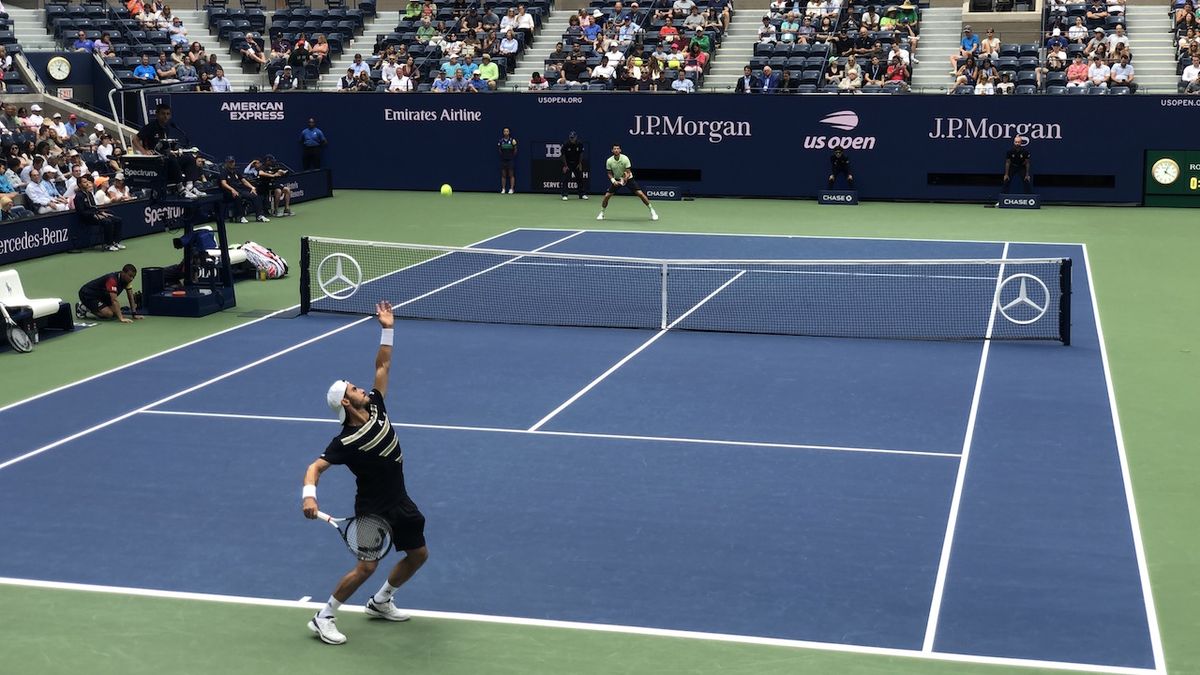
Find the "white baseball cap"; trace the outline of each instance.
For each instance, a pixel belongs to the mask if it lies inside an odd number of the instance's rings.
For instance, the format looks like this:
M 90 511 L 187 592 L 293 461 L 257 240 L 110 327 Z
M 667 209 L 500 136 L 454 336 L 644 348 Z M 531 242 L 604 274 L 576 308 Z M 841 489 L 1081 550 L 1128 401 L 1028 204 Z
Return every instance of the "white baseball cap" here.
M 104 131 L 105 127 L 100 123 L 96 123 L 95 127 L 97 131 Z
M 43 109 L 40 105 L 35 103 L 31 106 L 31 110 L 37 112 L 39 112 Z
M 338 380 L 331 384 L 327 392 L 326 401 L 329 406 L 336 414 L 339 421 L 344 424 L 346 419 L 345 407 L 342 404 L 349 382 L 344 380 Z

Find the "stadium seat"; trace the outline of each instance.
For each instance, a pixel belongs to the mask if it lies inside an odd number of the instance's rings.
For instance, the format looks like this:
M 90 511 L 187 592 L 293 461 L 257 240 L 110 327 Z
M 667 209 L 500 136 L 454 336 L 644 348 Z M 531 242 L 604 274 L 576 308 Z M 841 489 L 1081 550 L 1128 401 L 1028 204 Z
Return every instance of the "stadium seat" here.
M 1069 95 L 1086 95 L 1088 90 L 1084 87 L 1066 87 L 1066 93 Z
M 974 86 L 970 85 L 957 85 L 952 92 L 955 95 L 974 95 L 975 91 Z
M 1037 88 L 1033 85 L 1020 85 L 1015 87 L 1015 94 L 1020 95 L 1032 95 L 1037 93 Z
M 1035 70 L 1026 70 L 1018 72 L 1015 82 L 1018 86 L 1027 85 L 1036 86 L 1037 82 L 1037 75 Z
M 1087 90 L 1088 95 L 1106 95 L 1110 92 L 1107 87 L 1088 87 Z
M 1061 86 L 1065 87 L 1067 83 L 1067 78 L 1065 72 L 1048 72 L 1045 77 L 1047 87 L 1052 86 Z
M 1109 95 L 1130 95 L 1132 92 L 1129 87 L 1121 86 L 1114 86 L 1109 91 Z

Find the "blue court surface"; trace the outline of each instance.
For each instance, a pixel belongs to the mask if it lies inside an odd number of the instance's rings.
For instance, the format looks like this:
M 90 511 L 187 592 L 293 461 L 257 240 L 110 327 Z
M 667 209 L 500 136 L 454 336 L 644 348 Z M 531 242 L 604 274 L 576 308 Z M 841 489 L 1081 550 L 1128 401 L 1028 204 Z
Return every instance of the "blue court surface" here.
M 400 320 L 388 402 L 403 445 L 410 492 L 427 516 L 431 562 L 397 595 L 397 605 L 420 610 L 692 632 L 710 637 L 870 652 L 1124 672 L 1161 671 L 1161 655 L 1083 248 L 1077 245 L 530 230 L 515 230 L 481 244 L 490 248 L 659 258 L 920 259 L 1073 258 L 1072 346 L 1052 342 L 916 341 Z M 337 430 L 322 397 L 330 380 L 369 384 L 379 328 L 370 317 L 317 313 L 262 320 L 1 410 L 0 510 L 14 526 L 0 530 L 0 577 L 285 600 L 324 598 L 352 560 L 327 527 L 301 518 L 298 495 L 303 472 Z M 337 516 L 352 510 L 353 477 L 336 467 L 321 481 L 321 507 Z

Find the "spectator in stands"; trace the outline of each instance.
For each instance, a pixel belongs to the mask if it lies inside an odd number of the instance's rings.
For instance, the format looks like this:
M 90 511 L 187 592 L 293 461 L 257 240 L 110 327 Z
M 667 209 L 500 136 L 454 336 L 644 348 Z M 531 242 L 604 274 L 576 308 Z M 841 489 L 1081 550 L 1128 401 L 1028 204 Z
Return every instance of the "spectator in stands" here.
M 300 89 L 304 88 L 304 82 L 307 77 L 307 73 L 311 56 L 310 45 L 304 38 L 302 33 L 293 45 L 286 65 L 292 66 L 294 78 L 295 87 Z M 358 72 L 357 64 L 361 63 L 361 54 L 356 54 L 355 65 Z M 364 68 L 366 64 L 362 64 Z
M 72 44 L 73 51 L 92 52 L 94 43 L 87 38 L 86 31 L 82 30 L 78 30 L 76 39 Z
M 168 31 L 170 39 L 173 44 L 186 47 L 188 43 L 188 30 L 184 27 L 182 18 L 178 16 L 173 16 Z
M 65 199 L 60 195 L 52 182 L 45 179 L 37 169 L 33 169 L 29 175 L 29 179 L 25 187 L 26 197 L 39 214 L 67 211 L 69 207 Z
M 776 93 L 779 86 L 779 77 L 775 74 L 770 66 L 764 66 L 761 79 L 761 93 L 768 94 Z
M 832 22 L 827 16 L 819 20 L 820 22 L 817 29 L 815 38 L 817 42 L 828 44 L 833 52 L 837 52 L 837 37 L 836 30 Z
M 610 62 L 606 55 L 605 57 L 602 57 L 601 64 L 591 70 L 591 81 L 599 84 L 610 85 L 616 73 L 615 67 Z
M 457 55 L 451 55 L 448 60 L 440 65 L 440 70 L 445 73 L 448 77 L 452 77 L 455 71 L 461 68 L 461 64 L 459 63 Z M 352 72 L 355 69 L 351 68 Z
M 1196 22 L 1197 12 L 1191 0 L 1188 0 L 1182 7 L 1175 10 L 1174 15 L 1174 25 L 1176 30 L 1195 28 Z
M 218 66 L 215 70 L 215 74 L 209 80 L 212 92 L 232 92 L 232 87 L 230 82 L 225 76 L 224 69 Z
M 908 44 L 908 49 L 910 53 L 910 61 L 914 64 L 919 64 L 920 62 L 916 55 L 919 42 L 919 37 L 917 33 L 917 27 L 909 22 L 908 17 L 902 17 L 894 30 L 894 40 L 906 40 Z
M 16 199 L 20 197 L 20 193 L 7 176 L 8 172 L 3 173 L 5 174 L 0 174 L 0 196 L 9 199 Z
M 688 73 L 693 73 L 698 77 L 704 72 L 708 59 L 708 55 L 694 45 L 689 48 L 687 56 L 684 61 L 684 71 Z
M 135 306 L 132 284 L 137 275 L 137 268 L 131 264 L 126 264 L 120 271 L 108 273 L 83 285 L 78 292 L 79 302 L 75 306 L 76 317 L 85 318 L 89 312 L 94 316 L 101 319 L 116 319 L 122 323 L 130 323 L 145 318 L 133 311 Z M 120 305 L 119 297 L 122 290 L 125 291 L 132 319 L 126 318 Z
M 398 70 L 403 64 L 397 64 L 396 57 L 393 53 L 382 61 L 380 72 L 380 78 L 385 85 L 390 84 L 392 80 L 396 77 Z
M 262 66 L 266 65 L 267 59 L 262 47 L 252 35 L 246 35 L 240 51 L 243 65 L 249 65 L 254 68 L 256 72 L 260 70 Z
M 469 31 L 463 35 L 462 44 L 461 55 L 468 58 L 472 57 L 477 54 L 480 46 L 479 41 L 474 31 Z
M 153 82 L 157 80 L 157 72 L 154 66 L 150 64 L 148 55 L 142 54 L 140 63 L 133 71 L 133 76 L 146 82 Z
M 1137 88 L 1137 83 L 1134 81 L 1135 77 L 1134 68 L 1130 63 L 1130 57 L 1127 53 L 1121 55 L 1120 60 L 1111 67 L 1110 74 L 1110 83 L 1112 87 L 1121 86 L 1128 87 L 1131 93 L 1135 93 Z
M 1125 32 L 1125 27 L 1121 24 L 1117 24 L 1113 33 L 1107 36 L 1105 39 L 1110 51 L 1115 50 L 1119 44 L 1128 47 L 1129 43 L 1129 39 Z
M 950 59 L 953 74 L 957 76 L 961 75 L 960 69 L 958 64 L 961 59 L 969 58 L 973 61 L 974 56 L 980 52 L 981 44 L 979 37 L 973 33 L 971 26 L 968 25 L 963 27 L 963 35 L 959 47 Z
M 172 50 L 169 56 L 173 64 L 177 66 L 184 63 L 189 63 L 185 49 L 187 45 L 177 43 L 172 46 Z
M 292 67 L 289 65 L 277 74 L 271 90 L 277 92 L 282 91 L 290 91 L 295 89 L 295 80 Z
M 166 51 L 159 51 L 158 61 L 154 65 L 158 81 L 165 84 L 178 82 L 177 72 L 174 64 L 168 57 Z
M 849 56 L 841 79 L 837 82 L 839 90 L 846 91 L 858 91 L 862 86 L 862 74 L 855 55 Z
M 1048 0 L 1045 4 L 1047 10 L 1052 17 L 1064 15 L 1067 11 L 1067 4 L 1066 0 Z
M 638 91 L 658 91 L 663 82 L 663 62 L 657 59 L 651 58 L 647 62 L 642 70 L 641 77 L 638 87 Z
M 1107 11 L 1110 16 L 1123 17 L 1125 10 L 1126 0 L 1107 0 Z
M 25 184 L 20 178 L 19 174 L 22 160 L 18 157 L 10 157 L 6 163 L 6 169 L 2 175 L 14 189 L 23 193 Z
M 1061 50 L 1065 51 L 1069 43 L 1066 37 L 1062 35 L 1062 28 L 1054 27 L 1049 34 L 1045 42 L 1048 51 L 1053 52 L 1057 52 Z
M 328 59 L 329 51 L 329 44 L 327 38 L 323 33 L 317 36 L 316 41 L 312 46 L 310 50 L 310 58 L 313 64 L 319 69 L 324 62 Z
M 1109 15 L 1104 0 L 1093 0 L 1087 11 L 1085 16 L 1089 25 L 1102 24 L 1106 20 Z
M 1191 85 L 1200 79 L 1200 56 L 1192 56 L 1190 64 L 1183 69 L 1181 77 L 1181 85 L 1187 89 L 1186 93 L 1193 93 Z
M 614 68 L 619 67 L 624 60 L 624 55 L 620 50 L 617 43 L 614 41 L 610 41 L 607 45 L 605 50 L 602 55 Z
M 483 38 L 479 41 L 478 50 L 481 53 L 498 53 L 499 47 L 499 39 L 495 30 L 489 30 L 483 34 Z
M 1097 54 L 1098 51 L 1101 51 L 1100 55 L 1106 53 L 1107 48 L 1105 34 L 1102 28 L 1096 27 L 1093 32 L 1093 38 L 1084 46 L 1084 54 L 1090 57 Z
M 870 31 L 875 31 L 880 30 L 880 16 L 873 5 L 868 5 L 860 17 L 859 25 L 866 28 Z
M 696 5 L 695 0 L 674 0 L 672 3 L 671 8 L 673 16 L 677 19 L 687 16 Z
M 204 51 L 203 46 L 198 42 L 192 42 L 185 58 L 187 58 L 189 62 L 199 70 L 201 70 L 201 66 L 207 62 L 207 56 Z
M 873 54 L 871 58 L 870 62 L 863 67 L 863 79 L 865 84 L 870 85 L 881 86 L 886 82 L 887 67 L 879 54 Z
M 1197 37 L 1195 29 L 1188 29 L 1184 35 L 1180 37 L 1177 43 L 1178 53 L 1181 55 L 1188 52 L 1192 44 L 1196 44 L 1197 40 Z
M 980 43 L 980 55 L 986 56 L 993 58 L 999 56 L 1001 41 L 995 35 L 994 29 L 988 28 L 986 31 L 985 36 Z
M 1088 82 L 1088 66 L 1083 62 L 1083 58 L 1081 54 L 1075 54 L 1071 65 L 1067 67 L 1066 71 L 1067 75 L 1067 87 L 1086 87 Z
M 959 67 L 955 74 L 955 86 L 967 86 L 974 87 L 977 81 L 977 64 L 974 55 L 968 55 L 963 65 Z
M 476 71 L 482 79 L 490 84 L 497 84 L 500 77 L 500 71 L 498 65 L 491 60 L 490 54 L 484 53 L 482 56 L 482 62 Z
M 257 222 L 270 222 L 264 215 L 258 197 L 257 188 L 236 169 L 236 162 L 233 156 L 227 156 L 224 161 L 218 183 L 222 191 L 225 203 L 232 208 L 232 215 L 239 223 L 247 223 L 248 207 L 255 212 Z
M 11 143 L 7 148 L 5 158 L 6 165 L 11 168 L 11 163 L 14 159 L 17 163 L 17 170 L 18 174 L 29 162 L 20 155 L 20 146 L 16 143 Z
M 906 68 L 909 63 L 910 56 L 908 51 L 904 49 L 899 41 L 894 41 L 891 48 L 886 57 L 889 66 L 893 60 L 898 58 Z
M 223 70 L 218 62 L 218 58 L 216 54 L 209 54 L 206 62 L 201 66 L 197 66 L 197 70 L 201 72 L 208 72 L 210 77 L 211 78 L 215 78 L 219 70 Z
M 1084 44 L 1088 38 L 1088 33 L 1086 25 L 1084 23 L 1083 17 L 1077 16 L 1073 25 L 1067 30 L 1067 36 L 1070 42 L 1080 44 Z
M 421 17 L 422 3 L 420 0 L 408 0 L 403 11 L 404 19 L 411 21 L 417 20 Z
M 467 79 L 467 93 L 489 93 L 490 91 L 487 82 L 480 77 L 477 70 L 473 72 L 471 77 Z
M 548 89 L 550 85 L 549 81 L 538 72 L 534 71 L 531 76 L 528 86 L 528 91 L 543 91 Z
M 601 26 L 597 23 L 592 23 L 586 26 L 582 26 L 578 40 L 585 45 L 595 45 L 596 41 L 600 36 L 602 32 Z M 501 29 L 507 32 L 512 29 L 506 29 L 502 24 Z
M 866 26 L 861 26 L 854 39 L 852 45 L 852 53 L 857 56 L 870 58 L 868 57 L 875 52 L 877 44 L 875 39 L 871 36 Z
M 175 66 L 175 76 L 180 82 L 189 83 L 197 82 L 199 78 L 197 71 L 191 64 L 184 62 Z
M 63 116 L 59 111 L 52 114 L 52 120 L 50 123 L 50 127 L 53 133 L 57 138 L 60 143 L 66 140 L 69 136 Z
M 26 216 L 26 213 L 14 211 L 14 207 L 13 198 L 6 196 L 0 196 L 0 221 L 4 221 L 15 220 Z
M 207 72 L 198 72 L 199 78 L 196 84 L 195 90 L 199 92 L 213 92 L 212 83 Z
M 998 80 L 998 74 L 989 57 L 984 56 L 980 59 L 976 74 L 975 95 L 993 95 L 995 92 L 995 85 Z
M 525 38 L 526 42 L 531 42 L 536 25 L 533 15 L 528 13 L 525 5 L 522 4 L 517 7 L 516 28 L 525 34 Z
M 1109 67 L 1101 57 L 1095 55 L 1088 70 L 1088 81 L 1089 89 L 1094 88 L 1107 89 L 1111 71 Z
M 500 54 L 507 57 L 515 57 L 519 50 L 519 43 L 516 39 L 513 30 L 506 31 L 504 39 L 500 41 L 499 50 Z
M 697 46 L 706 53 L 709 58 L 713 56 L 714 47 L 711 38 L 705 33 L 699 30 L 693 32 L 692 38 L 689 44 L 689 48 L 693 46 Z
M 481 17 L 481 25 L 485 31 L 494 31 L 499 27 L 500 19 L 493 9 L 491 5 L 486 5 L 484 14 Z
M 5 72 L 10 72 L 12 69 L 12 56 L 7 53 L 7 49 L 2 45 L 0 45 L 0 71 Z
M 394 76 L 388 84 L 385 90 L 391 93 L 409 93 L 415 90 L 415 84 L 409 70 L 408 65 L 401 65 Z
M 705 22 L 699 6 L 693 4 L 689 12 L 685 17 L 683 21 L 683 27 L 687 30 L 695 30 L 703 27 Z
M 448 91 L 451 93 L 466 93 L 468 88 L 468 83 L 464 75 L 462 68 L 460 67 L 455 70 L 454 75 L 450 80 Z
M 26 163 L 20 172 L 20 179 L 22 183 L 30 183 L 32 172 L 36 172 L 41 173 L 45 167 L 46 163 L 46 159 L 41 153 L 33 156 L 31 160 Z
M 676 79 L 672 83 L 672 89 L 677 93 L 693 93 L 695 89 L 694 83 L 689 79 L 687 77 L 687 73 L 682 70 L 678 70 Z
M 583 55 L 577 42 L 573 47 L 572 52 L 563 66 L 561 79 L 559 81 L 560 84 L 571 85 L 578 85 L 590 79 L 590 73 Z
M 748 94 L 761 92 L 761 80 L 754 75 L 751 67 L 748 65 L 743 68 L 743 77 L 738 80 L 735 86 L 735 93 L 743 93 Z
M 418 43 L 423 44 L 427 44 L 437 33 L 429 18 L 422 18 L 419 26 L 416 31 L 416 38 Z
M 449 80 L 446 76 L 444 70 L 438 70 L 434 80 L 431 84 L 431 91 L 434 93 L 445 93 L 449 91 Z
M 505 16 L 500 19 L 499 28 L 502 31 L 507 31 L 511 29 L 515 30 L 517 27 L 517 16 L 514 8 L 510 7 L 506 11 Z M 584 25 L 583 21 L 579 21 L 582 28 Z

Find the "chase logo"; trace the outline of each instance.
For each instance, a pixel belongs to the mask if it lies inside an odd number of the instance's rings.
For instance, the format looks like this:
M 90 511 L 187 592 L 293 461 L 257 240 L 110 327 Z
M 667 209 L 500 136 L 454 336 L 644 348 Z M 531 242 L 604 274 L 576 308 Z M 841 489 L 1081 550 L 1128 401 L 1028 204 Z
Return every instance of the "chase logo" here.
M 859 118 L 855 112 L 846 110 L 830 113 L 820 120 L 820 123 L 825 124 L 844 131 L 849 131 L 854 129 L 858 126 Z

